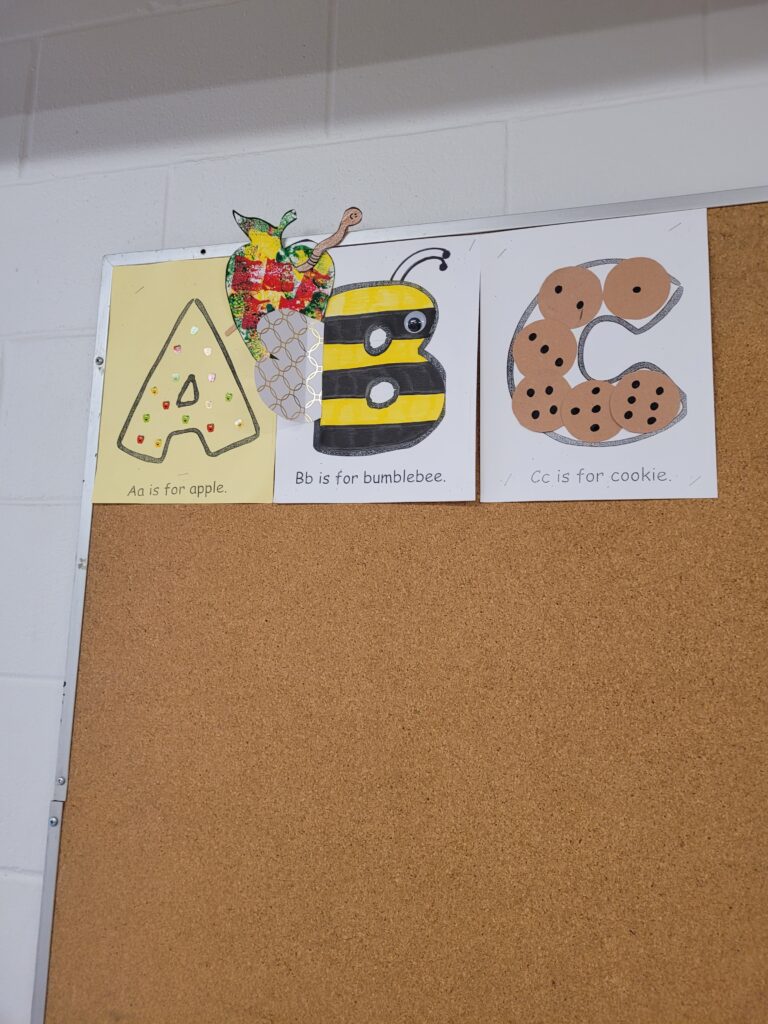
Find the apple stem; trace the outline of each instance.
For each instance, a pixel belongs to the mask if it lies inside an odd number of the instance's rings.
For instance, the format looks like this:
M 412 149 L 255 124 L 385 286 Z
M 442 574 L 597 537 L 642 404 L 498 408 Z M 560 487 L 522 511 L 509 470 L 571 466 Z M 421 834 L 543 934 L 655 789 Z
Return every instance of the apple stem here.
M 296 210 L 292 209 L 285 212 L 278 226 L 278 234 L 281 239 L 286 228 L 297 219 L 297 215 Z

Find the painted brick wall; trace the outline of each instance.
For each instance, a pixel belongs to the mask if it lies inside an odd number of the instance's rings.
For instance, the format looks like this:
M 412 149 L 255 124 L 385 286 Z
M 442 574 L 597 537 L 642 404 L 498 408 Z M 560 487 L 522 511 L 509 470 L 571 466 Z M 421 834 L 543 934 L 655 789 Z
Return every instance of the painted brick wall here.
M 0 736 L 0 1024 L 25 1024 L 29 1020 L 48 803 L 52 789 L 101 258 L 104 253 L 238 240 L 230 209 L 300 210 L 299 233 L 325 232 L 352 201 L 364 208 L 366 227 L 471 217 L 768 184 L 768 5 L 722 0 L 539 0 L 492 0 L 465 6 L 454 0 L 238 0 L 0 0 Z

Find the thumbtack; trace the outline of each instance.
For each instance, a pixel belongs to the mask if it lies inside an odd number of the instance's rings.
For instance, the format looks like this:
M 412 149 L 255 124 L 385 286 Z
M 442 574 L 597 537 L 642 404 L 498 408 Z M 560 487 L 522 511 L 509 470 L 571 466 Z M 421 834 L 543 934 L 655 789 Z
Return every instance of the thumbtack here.
M 57 826 L 59 823 L 59 818 L 55 816 L 51 816 L 49 819 L 49 824 L 52 828 L 53 827 Z

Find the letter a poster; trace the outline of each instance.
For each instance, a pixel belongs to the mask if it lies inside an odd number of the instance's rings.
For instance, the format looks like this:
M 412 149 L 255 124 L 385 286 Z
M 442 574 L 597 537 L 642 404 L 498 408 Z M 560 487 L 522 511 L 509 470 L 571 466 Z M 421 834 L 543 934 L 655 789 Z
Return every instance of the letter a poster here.
M 108 503 L 179 503 L 272 502 L 276 416 L 261 402 L 253 380 L 253 360 L 242 341 L 225 333 L 232 323 L 224 282 L 227 258 L 211 258 L 113 267 L 105 376 L 94 501 Z

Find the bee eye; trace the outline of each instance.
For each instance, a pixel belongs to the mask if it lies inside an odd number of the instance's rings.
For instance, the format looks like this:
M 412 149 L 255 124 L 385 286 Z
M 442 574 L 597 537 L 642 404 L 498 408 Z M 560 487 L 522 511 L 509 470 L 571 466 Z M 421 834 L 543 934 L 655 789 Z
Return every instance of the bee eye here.
M 412 311 L 406 315 L 404 323 L 407 331 L 412 334 L 418 334 L 422 332 L 426 325 L 426 317 L 422 311 Z

